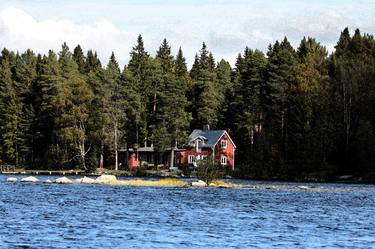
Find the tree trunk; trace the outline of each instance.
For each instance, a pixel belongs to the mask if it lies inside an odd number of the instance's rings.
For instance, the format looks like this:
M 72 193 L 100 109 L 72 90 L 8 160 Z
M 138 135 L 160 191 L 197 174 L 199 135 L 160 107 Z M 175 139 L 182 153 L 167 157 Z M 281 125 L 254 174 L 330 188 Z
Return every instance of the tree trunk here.
M 118 170 L 118 133 L 117 135 L 118 131 L 117 122 L 115 122 L 114 125 L 114 142 L 115 158 L 115 170 Z
M 82 165 L 85 170 L 87 169 L 85 163 L 85 146 L 84 141 L 85 140 L 81 141 L 79 146 L 81 161 Z

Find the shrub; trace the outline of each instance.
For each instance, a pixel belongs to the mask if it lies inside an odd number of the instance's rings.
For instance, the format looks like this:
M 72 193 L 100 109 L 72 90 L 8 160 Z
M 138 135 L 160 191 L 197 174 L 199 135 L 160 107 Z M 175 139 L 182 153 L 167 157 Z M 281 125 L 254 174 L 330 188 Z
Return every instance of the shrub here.
M 197 177 L 198 179 L 203 181 L 208 185 L 213 181 L 222 178 L 225 174 L 225 169 L 219 163 L 214 161 L 209 157 L 207 159 L 199 161 L 197 171 Z

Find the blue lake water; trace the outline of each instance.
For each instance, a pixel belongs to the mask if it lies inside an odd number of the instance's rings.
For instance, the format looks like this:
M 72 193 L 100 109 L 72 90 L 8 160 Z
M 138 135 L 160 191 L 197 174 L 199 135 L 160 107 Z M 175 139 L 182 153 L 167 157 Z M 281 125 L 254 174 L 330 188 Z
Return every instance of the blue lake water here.
M 0 181 L 0 248 L 190 248 L 375 248 L 375 185 L 312 184 L 323 187 L 324 191 L 287 190 L 242 189 L 196 188 L 166 188 L 90 185 L 61 185 L 37 183 L 11 183 Z M 275 185 L 284 183 L 265 183 Z M 52 178 L 39 176 L 40 179 Z M 7 176 L 0 176 L 0 180 Z M 257 182 L 247 182 L 253 184 Z

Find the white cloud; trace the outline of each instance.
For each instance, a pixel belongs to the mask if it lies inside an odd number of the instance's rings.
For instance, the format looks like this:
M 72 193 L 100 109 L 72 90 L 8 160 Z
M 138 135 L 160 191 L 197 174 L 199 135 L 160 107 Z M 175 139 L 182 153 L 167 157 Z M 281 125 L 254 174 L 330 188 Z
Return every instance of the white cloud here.
M 132 1 L 116 1 L 107 3 L 100 0 L 88 5 L 86 1 L 59 1 L 55 4 L 51 4 L 47 1 L 29 1 L 15 0 L 10 3 L 0 3 L 0 44 L 14 50 L 23 50 L 30 48 L 37 52 L 45 53 L 50 49 L 58 51 L 62 42 L 66 41 L 72 50 L 78 42 L 85 50 L 92 49 L 97 51 L 104 64 L 113 50 L 121 65 L 128 62 L 130 50 L 135 43 L 137 34 L 143 34 L 146 50 L 153 55 L 164 37 L 172 44 L 172 51 L 176 53 L 180 45 L 189 64 L 193 62 L 195 53 L 199 51 L 204 40 L 218 61 L 222 58 L 229 60 L 233 65 L 238 53 L 243 51 L 245 47 L 256 48 L 266 51 L 268 44 L 287 36 L 294 46 L 298 45 L 303 36 L 312 36 L 332 51 L 341 31 L 347 26 L 352 30 L 359 28 L 364 32 L 375 33 L 374 3 L 361 1 L 356 2 L 339 0 L 328 3 L 322 0 L 312 1 L 302 1 L 292 0 L 280 1 L 262 0 L 249 2 L 244 0 L 236 3 L 227 0 L 221 1 L 209 1 L 204 4 L 197 4 L 205 0 L 181 3 L 174 1 L 168 1 L 164 4 L 158 4 L 147 1 L 137 4 L 131 4 Z
M 39 21 L 35 19 L 27 13 L 19 9 L 13 8 L 7 8 L 0 12 L 0 46 L 13 50 L 23 51 L 29 48 L 39 53 L 46 53 L 50 48 L 59 52 L 61 44 L 65 41 L 72 50 L 78 43 L 86 50 L 90 49 L 97 50 L 103 61 L 106 61 L 112 51 L 117 55 L 119 62 L 123 65 L 127 61 L 132 42 L 136 39 L 134 36 L 114 26 L 109 20 L 103 19 L 97 21 L 91 24 L 78 24 L 68 20 L 47 20 Z

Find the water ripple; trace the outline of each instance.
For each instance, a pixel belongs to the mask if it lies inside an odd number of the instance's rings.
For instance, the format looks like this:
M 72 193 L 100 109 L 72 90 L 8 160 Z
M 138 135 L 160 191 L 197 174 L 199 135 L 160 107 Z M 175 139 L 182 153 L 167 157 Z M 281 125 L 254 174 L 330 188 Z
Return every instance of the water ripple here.
M 347 188 L 351 192 L 243 189 L 156 188 L 144 187 L 77 185 L 58 185 L 0 182 L 0 248 L 374 248 L 375 242 L 374 230 L 375 222 L 375 186 L 367 185 L 348 185 L 326 184 L 320 186 L 326 189 Z

